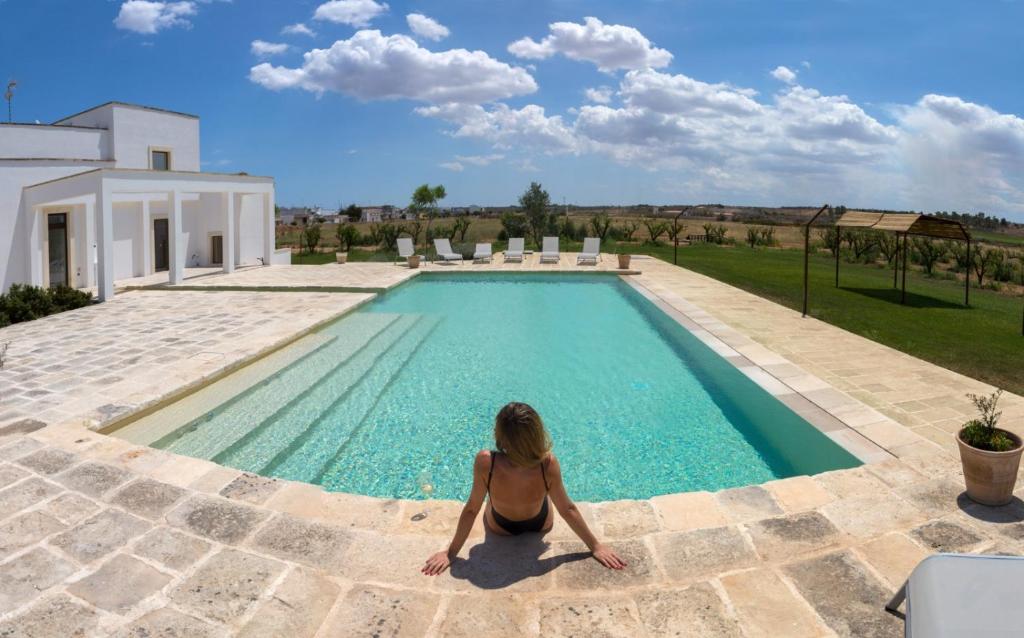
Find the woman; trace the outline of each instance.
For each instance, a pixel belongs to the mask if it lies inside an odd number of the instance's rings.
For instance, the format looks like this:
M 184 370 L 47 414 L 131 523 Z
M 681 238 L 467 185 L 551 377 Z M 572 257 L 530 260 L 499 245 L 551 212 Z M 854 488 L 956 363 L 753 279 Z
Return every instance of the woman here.
M 468 500 L 462 511 L 454 537 L 448 548 L 431 556 L 421 571 L 428 575 L 437 575 L 447 569 L 464 544 L 487 495 L 487 504 L 484 514 L 485 527 L 494 534 L 505 536 L 533 532 L 546 533 L 552 528 L 554 516 L 549 505 L 549 498 L 563 518 L 601 564 L 611 569 L 622 569 L 627 565 L 612 549 L 600 543 L 589 529 L 579 510 L 566 493 L 558 461 L 551 451 L 552 443 L 539 415 L 528 404 L 512 402 L 503 407 L 496 417 L 494 433 L 497 451 L 480 451 L 475 459 L 473 486 Z

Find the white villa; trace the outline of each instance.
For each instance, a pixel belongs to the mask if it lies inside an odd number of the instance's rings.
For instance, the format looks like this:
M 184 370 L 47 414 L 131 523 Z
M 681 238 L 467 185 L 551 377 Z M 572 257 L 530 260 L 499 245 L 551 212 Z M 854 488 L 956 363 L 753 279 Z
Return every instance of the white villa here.
M 49 124 L 0 123 L 0 290 L 5 291 L 15 282 L 44 286 L 63 284 L 78 288 L 96 288 L 101 301 L 112 298 L 115 281 L 166 271 L 170 283 L 181 283 L 186 267 L 222 266 L 227 273 L 239 265 L 287 263 L 290 256 L 275 249 L 273 178 L 200 172 L 199 120 L 197 116 L 111 101 Z

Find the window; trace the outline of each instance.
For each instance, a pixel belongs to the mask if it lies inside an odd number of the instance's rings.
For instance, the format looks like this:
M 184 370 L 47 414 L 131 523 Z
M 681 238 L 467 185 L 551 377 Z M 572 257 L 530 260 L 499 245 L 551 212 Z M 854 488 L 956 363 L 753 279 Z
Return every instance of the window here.
M 151 170 L 166 171 L 170 170 L 170 151 L 154 150 L 151 153 Z

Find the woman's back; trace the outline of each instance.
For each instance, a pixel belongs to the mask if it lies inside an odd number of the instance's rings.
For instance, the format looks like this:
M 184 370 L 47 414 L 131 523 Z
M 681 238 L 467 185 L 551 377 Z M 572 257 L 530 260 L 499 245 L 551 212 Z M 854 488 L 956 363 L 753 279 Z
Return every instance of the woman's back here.
M 507 519 L 522 520 L 535 516 L 541 508 L 548 493 L 548 485 L 546 475 L 551 456 L 547 455 L 536 467 L 521 467 L 514 464 L 502 452 L 480 452 L 490 456 L 490 464 L 488 486 L 490 505 Z

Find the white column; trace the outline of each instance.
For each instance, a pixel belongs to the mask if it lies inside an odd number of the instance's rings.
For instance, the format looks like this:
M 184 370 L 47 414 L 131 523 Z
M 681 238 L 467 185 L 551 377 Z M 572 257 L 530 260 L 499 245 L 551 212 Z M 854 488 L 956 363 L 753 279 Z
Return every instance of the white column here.
M 235 194 L 231 192 L 222 193 L 222 227 L 223 231 L 222 240 L 222 250 L 223 270 L 226 274 L 233 272 L 235 267 Z
M 96 280 L 97 276 L 96 269 L 97 263 L 96 218 L 95 212 L 96 208 L 96 201 L 86 201 L 85 208 L 85 253 L 84 257 L 85 267 L 85 287 L 92 287 L 96 285 Z
M 172 190 L 168 195 L 168 221 L 169 253 L 170 262 L 169 267 L 169 283 L 173 285 L 181 284 L 183 278 L 183 265 L 181 240 L 182 226 L 182 209 L 181 192 Z
M 112 194 L 102 179 L 96 195 L 96 209 L 95 213 L 96 223 L 97 251 L 97 284 L 99 301 L 103 302 L 113 298 L 114 292 L 113 224 Z
M 142 200 L 141 217 L 141 246 L 142 272 L 143 276 L 147 276 L 153 273 L 152 243 L 153 239 L 151 225 L 151 212 L 149 199 Z
M 274 198 L 273 192 L 263 194 L 262 200 L 263 202 L 263 211 L 264 227 L 263 232 L 264 248 L 263 253 L 264 261 L 264 265 L 271 265 L 273 255 L 275 248 Z
M 31 207 L 30 212 L 29 272 L 29 282 L 36 286 L 43 286 L 45 278 L 44 269 L 48 267 L 49 257 L 45 252 L 44 232 L 48 232 L 46 226 L 46 217 L 41 207 Z

